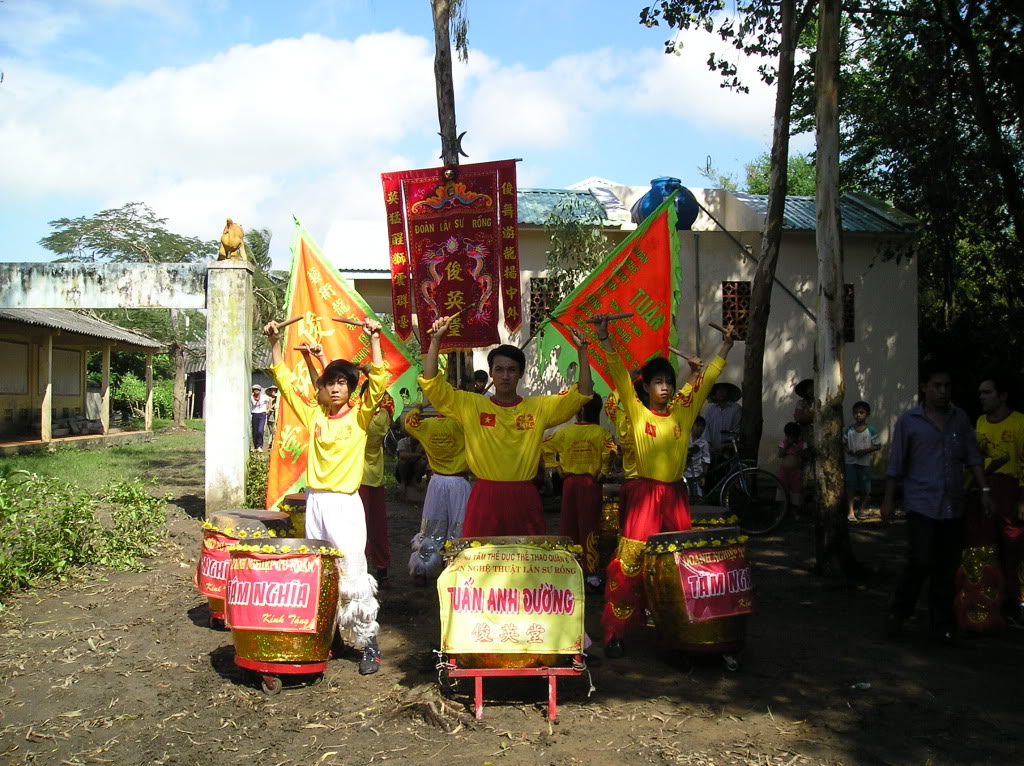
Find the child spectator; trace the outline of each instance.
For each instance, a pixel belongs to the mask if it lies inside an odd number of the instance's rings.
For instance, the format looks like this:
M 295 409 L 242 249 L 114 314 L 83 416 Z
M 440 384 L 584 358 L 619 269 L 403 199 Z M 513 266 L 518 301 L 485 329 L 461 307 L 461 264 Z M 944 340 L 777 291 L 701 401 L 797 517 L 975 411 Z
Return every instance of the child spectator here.
M 778 456 L 780 460 L 777 476 L 788 494 L 794 518 L 799 521 L 802 502 L 802 461 L 807 449 L 807 443 L 802 439 L 800 423 L 790 422 L 784 426 L 784 438 L 779 444 Z
M 704 484 L 704 477 L 711 460 L 710 442 L 704 437 L 706 422 L 703 416 L 697 416 L 693 424 L 689 441 L 687 466 L 684 475 L 692 496 L 698 498 L 703 496 L 702 488 Z
M 863 401 L 857 401 L 852 408 L 854 423 L 846 427 L 843 437 L 845 450 L 845 466 L 848 501 L 848 521 L 858 521 L 863 517 L 866 504 L 871 492 L 872 454 L 880 450 L 880 438 L 875 428 L 866 422 L 871 410 L 869 404 Z

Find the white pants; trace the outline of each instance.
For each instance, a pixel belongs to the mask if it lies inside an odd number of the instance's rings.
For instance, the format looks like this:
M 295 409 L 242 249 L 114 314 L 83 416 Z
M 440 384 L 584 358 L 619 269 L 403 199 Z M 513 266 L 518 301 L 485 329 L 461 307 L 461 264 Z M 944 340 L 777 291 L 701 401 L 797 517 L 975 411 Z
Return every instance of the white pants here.
M 424 506 L 420 532 L 413 538 L 409 569 L 411 576 L 437 577 L 443 567 L 441 552 L 446 541 L 460 536 L 471 486 L 467 479 L 461 476 L 449 476 L 434 474 L 430 479 L 424 501 Z
M 340 581 L 338 623 L 342 639 L 348 645 L 358 649 L 364 648 L 369 640 L 376 636 L 379 628 L 377 618 L 379 606 L 376 598 L 377 584 L 373 577 L 369 575 L 365 556 L 366 538 L 365 515 L 359 495 L 307 489 L 305 528 L 307 538 L 326 540 L 344 554 L 338 561 Z

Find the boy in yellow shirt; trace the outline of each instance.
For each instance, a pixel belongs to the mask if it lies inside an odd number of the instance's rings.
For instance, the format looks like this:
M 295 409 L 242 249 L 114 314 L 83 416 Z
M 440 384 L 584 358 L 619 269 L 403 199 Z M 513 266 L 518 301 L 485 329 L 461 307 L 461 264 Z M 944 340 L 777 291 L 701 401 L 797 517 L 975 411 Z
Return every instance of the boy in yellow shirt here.
M 377 672 L 382 658 L 376 637 L 378 606 L 375 580 L 368 574 L 365 554 L 366 530 L 363 506 L 358 494 L 364 467 L 367 431 L 384 394 L 388 377 L 383 365 L 379 336 L 380 326 L 374 321 L 364 320 L 363 329 L 369 336 L 371 355 L 368 391 L 357 409 L 349 403 L 358 379 L 358 367 L 346 360 L 333 360 L 318 378 L 318 403 L 307 403 L 296 392 L 297 379 L 284 363 L 280 346 L 280 333 L 276 322 L 269 322 L 263 330 L 271 343 L 273 363 L 271 370 L 284 401 L 294 410 L 309 434 L 306 475 L 306 533 L 309 538 L 324 539 L 344 553 L 338 562 L 340 578 L 338 626 L 344 643 L 363 651 L 358 671 L 363 675 Z
M 579 384 L 558 395 L 520 397 L 517 389 L 525 367 L 525 354 L 515 346 L 501 345 L 488 354 L 489 371 L 496 391 L 492 396 L 455 390 L 438 372 L 437 358 L 441 339 L 448 330 L 452 317 L 441 317 L 432 326 L 432 338 L 424 361 L 420 387 L 436 409 L 462 426 L 466 444 L 468 465 L 477 478 L 468 500 L 463 531 L 463 537 L 506 535 L 543 535 L 545 530 L 541 499 L 533 480 L 538 468 L 544 431 L 573 417 L 593 394 L 590 368 L 586 353 L 587 341 L 574 333 L 579 352 Z
M 603 402 L 602 397 L 596 393 L 577 415 L 577 422 L 557 431 L 544 442 L 545 450 L 558 454 L 558 464 L 565 478 L 562 486 L 559 534 L 570 537 L 583 548 L 583 568 L 588 586 L 598 588 L 600 584 L 598 540 L 603 498 L 600 478 L 607 472 L 610 458 L 615 449 L 611 434 L 598 423 Z
M 442 416 L 422 419 L 422 404 L 418 404 L 403 416 L 402 427 L 408 435 L 422 444 L 432 472 L 425 495 L 420 531 L 412 540 L 412 552 L 409 563 L 409 570 L 415 585 L 426 585 L 428 579 L 436 578 L 443 567 L 441 552 L 446 541 L 461 536 L 467 502 L 470 494 L 469 471 L 462 427 L 455 420 Z
M 607 572 L 606 601 L 603 618 L 605 653 L 608 658 L 622 657 L 625 652 L 623 638 L 629 629 L 643 624 L 644 596 L 640 572 L 644 547 L 650 534 L 689 529 L 691 525 L 685 484 L 683 477 L 687 461 L 687 448 L 692 425 L 712 386 L 726 364 L 725 360 L 734 343 L 731 324 L 727 327 L 721 349 L 703 375 L 691 376 L 677 398 L 675 372 L 667 358 L 655 356 L 641 368 L 642 388 L 646 402 L 642 401 L 608 335 L 607 316 L 593 316 L 597 336 L 603 347 L 616 391 L 624 407 L 633 440 L 637 476 L 626 498 L 625 521 L 618 548 Z

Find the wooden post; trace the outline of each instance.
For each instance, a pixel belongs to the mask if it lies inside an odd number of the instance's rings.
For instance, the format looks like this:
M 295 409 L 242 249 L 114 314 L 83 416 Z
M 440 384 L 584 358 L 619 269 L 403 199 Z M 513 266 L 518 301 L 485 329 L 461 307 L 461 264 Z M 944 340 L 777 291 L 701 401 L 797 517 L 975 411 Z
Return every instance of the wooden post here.
M 144 431 L 152 431 L 153 427 L 153 351 L 146 351 L 146 399 L 145 404 L 144 427 Z
M 108 434 L 110 426 L 110 379 L 111 345 L 105 345 L 102 351 L 101 374 L 101 392 L 100 417 L 103 434 Z
M 40 346 L 40 368 L 39 373 L 43 387 L 42 399 L 40 404 L 41 426 L 41 433 L 40 437 L 43 442 L 52 442 L 52 345 L 53 337 L 51 333 L 47 333 L 44 342 Z

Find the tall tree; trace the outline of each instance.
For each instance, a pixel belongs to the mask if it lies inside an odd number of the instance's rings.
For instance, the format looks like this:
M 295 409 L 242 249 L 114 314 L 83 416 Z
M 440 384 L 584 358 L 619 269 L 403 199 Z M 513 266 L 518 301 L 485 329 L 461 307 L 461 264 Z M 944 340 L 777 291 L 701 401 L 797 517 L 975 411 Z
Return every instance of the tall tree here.
M 855 566 L 848 533 L 845 497 L 844 464 L 841 436 L 843 420 L 844 380 L 843 371 L 843 256 L 839 184 L 839 92 L 840 0 L 820 0 L 819 9 L 815 80 L 817 96 L 816 125 L 816 240 L 818 260 L 816 336 L 814 350 L 815 385 L 815 467 L 818 492 L 816 572 L 841 580 L 852 574 Z
M 762 234 L 761 253 L 752 285 L 744 355 L 743 390 L 742 448 L 747 457 L 757 457 L 763 426 L 762 394 L 764 355 L 772 292 L 779 257 L 788 181 L 790 124 L 795 80 L 795 52 L 801 35 L 814 11 L 814 0 L 745 0 L 736 4 L 734 16 L 721 13 L 724 6 L 722 0 L 662 0 L 658 4 L 644 8 L 639 16 L 642 23 L 652 27 L 661 18 L 671 27 L 681 30 L 702 29 L 715 33 L 745 54 L 766 58 L 778 56 L 775 68 L 766 60 L 759 68 L 763 81 L 777 86 L 768 191 L 768 206 Z M 723 86 L 746 92 L 750 88 L 739 79 L 737 68 L 731 60 L 712 53 L 707 65 L 724 76 Z M 666 42 L 666 52 L 674 52 L 679 42 L 673 39 Z
M 1024 6 L 1009 0 L 876 0 L 870 4 L 847 2 L 842 67 L 841 107 L 842 183 L 870 192 L 918 219 L 920 233 L 912 252 L 918 263 L 921 356 L 942 356 L 948 348 L 957 348 L 957 387 L 974 384 L 970 372 L 988 367 L 998 360 L 1015 373 L 1024 367 L 1024 338 L 1005 329 L 1024 323 L 1024 251 L 1021 247 L 1019 189 L 1024 166 L 1024 47 L 1019 42 L 1024 23 Z M 815 106 L 811 90 L 797 89 L 797 130 L 811 128 Z M 805 75 L 813 65 L 813 55 L 800 68 Z
M 248 257 L 255 268 L 253 282 L 254 291 L 253 314 L 253 352 L 255 358 L 260 352 L 269 354 L 269 345 L 262 329 L 268 321 L 283 319 L 281 312 L 285 309 L 285 297 L 287 288 L 288 272 L 273 270 L 270 249 L 272 234 L 271 230 L 264 228 L 252 228 L 245 232 L 245 244 Z
M 157 263 L 198 262 L 217 255 L 218 243 L 167 231 L 165 218 L 158 218 L 145 203 L 133 202 L 118 208 L 103 210 L 91 216 L 57 219 L 49 222 L 52 232 L 40 240 L 39 244 L 58 255 L 63 261 Z M 175 371 L 173 418 L 175 426 L 185 425 L 185 372 L 184 357 L 186 342 L 203 337 L 200 333 L 205 324 L 201 314 L 170 309 L 149 311 L 145 314 L 132 313 L 146 328 L 145 333 L 169 345 Z M 126 316 L 122 322 L 131 325 L 135 320 Z M 160 320 L 153 320 L 155 316 L 166 317 L 166 325 Z

